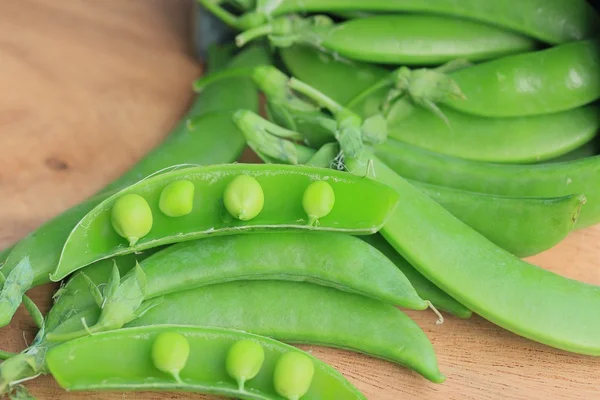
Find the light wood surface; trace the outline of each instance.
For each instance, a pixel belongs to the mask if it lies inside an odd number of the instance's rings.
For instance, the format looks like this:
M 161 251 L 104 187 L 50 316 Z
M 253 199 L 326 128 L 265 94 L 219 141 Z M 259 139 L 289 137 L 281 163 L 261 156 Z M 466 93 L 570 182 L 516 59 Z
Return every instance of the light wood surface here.
M 192 96 L 189 85 L 200 73 L 200 67 L 190 54 L 190 3 L 184 0 L 2 0 L 0 4 L 0 219 L 0 248 L 19 239 L 44 221 L 92 194 L 121 173 L 161 140 L 186 109 Z M 338 369 L 371 399 L 391 400 L 400 399 L 600 399 L 600 359 L 565 353 L 521 338 L 499 328 L 476 316 L 469 320 L 448 317 L 443 325 L 435 326 L 435 316 L 429 312 L 409 312 L 430 337 L 437 352 L 441 369 L 449 377 L 443 385 L 432 384 L 408 370 L 387 362 L 343 351 L 303 346 Z M 569 277 L 600 285 L 600 230 L 600 226 L 572 233 L 569 238 L 552 250 L 532 258 L 531 262 Z M 209 399 L 202 395 L 167 393 L 65 393 L 47 376 L 27 384 L 34 395 L 41 399 Z M 0 330 L 1 348 L 14 351 L 21 350 L 36 330 L 21 308 L 10 327 Z M 34 300 L 47 311 L 54 286 L 48 285 L 30 291 Z

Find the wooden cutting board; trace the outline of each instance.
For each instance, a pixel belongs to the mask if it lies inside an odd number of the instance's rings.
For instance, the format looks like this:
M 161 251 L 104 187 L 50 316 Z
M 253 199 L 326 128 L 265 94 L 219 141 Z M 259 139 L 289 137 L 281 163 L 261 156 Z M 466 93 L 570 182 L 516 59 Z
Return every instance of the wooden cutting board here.
M 87 197 L 116 177 L 159 142 L 184 112 L 193 97 L 189 85 L 202 71 L 192 56 L 189 42 L 191 3 L 185 0 L 2 0 L 0 8 L 0 248 L 13 243 L 46 220 Z M 449 377 L 443 385 L 432 384 L 408 370 L 386 362 L 344 351 L 302 346 L 338 369 L 371 399 L 391 400 L 400 399 L 448 400 L 455 399 L 600 399 L 600 359 L 569 354 L 521 338 L 499 328 L 476 316 L 469 320 L 447 317 L 444 325 L 436 326 L 432 312 L 409 312 L 430 338 L 437 352 L 441 369 Z M 599 226 L 574 233 L 557 247 L 529 261 L 569 277 L 600 285 L 600 230 Z M 26 385 L 40 399 L 159 399 L 210 398 L 201 395 L 168 393 L 64 393 L 49 376 L 41 377 Z M 14 351 L 21 350 L 36 332 L 31 321 L 21 308 L 10 326 L 0 330 L 1 348 Z M 31 291 L 32 298 L 47 312 L 54 286 L 48 285 Z

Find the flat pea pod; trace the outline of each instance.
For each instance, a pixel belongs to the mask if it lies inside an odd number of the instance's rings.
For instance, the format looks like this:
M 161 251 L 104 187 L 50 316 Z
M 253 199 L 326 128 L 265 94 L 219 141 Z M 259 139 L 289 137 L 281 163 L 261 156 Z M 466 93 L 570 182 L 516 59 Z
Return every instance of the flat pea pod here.
M 405 276 L 378 250 L 354 236 L 327 232 L 288 232 L 283 233 L 257 233 L 250 235 L 217 236 L 173 245 L 143 260 L 140 264 L 146 275 L 147 285 L 146 299 L 203 286 L 239 280 L 283 280 L 309 282 L 373 298 L 405 308 L 423 310 L 428 304 L 418 296 Z
M 340 55 L 354 60 L 377 63 L 409 65 L 439 65 L 458 58 L 464 58 L 474 62 L 535 49 L 535 41 L 523 36 L 488 25 L 477 22 L 434 15 L 409 15 L 393 14 L 375 16 L 347 21 L 336 25 L 319 45 Z
M 410 183 L 462 221 L 497 245 L 517 256 L 522 257 L 534 255 L 553 247 L 564 239 L 572 230 L 586 202 L 585 196 L 575 194 L 556 197 L 515 197 L 473 192 L 442 186 L 432 185 L 421 182 L 408 180 Z
M 370 234 L 378 231 L 398 202 L 398 195 L 386 186 L 351 176 L 342 172 L 304 166 L 245 164 L 228 164 L 214 166 L 185 168 L 160 174 L 139 182 L 119 192 L 102 202 L 79 221 L 66 241 L 57 267 L 50 277 L 55 282 L 78 269 L 101 259 L 127 254 L 162 245 L 213 235 L 237 234 L 259 230 L 273 230 L 307 229 L 336 231 L 357 234 Z M 126 194 L 137 194 L 145 198 L 153 211 L 154 221 L 152 230 L 133 246 L 129 246 L 123 238 L 110 227 L 110 211 L 117 200 Z M 264 192 L 264 207 L 259 215 L 246 222 L 229 217 L 222 204 L 225 187 L 238 175 L 247 175 L 256 179 Z M 196 194 L 193 214 L 176 220 L 163 215 L 158 210 L 158 199 L 163 188 L 170 183 L 182 179 L 194 182 Z M 302 193 L 313 180 L 327 180 L 336 194 L 336 205 L 328 215 L 320 219 L 319 226 L 308 226 L 307 217 L 302 208 Z M 369 192 L 369 197 L 357 194 Z
M 116 191 L 160 170 L 175 164 L 209 164 L 233 162 L 240 156 L 245 146 L 244 137 L 231 119 L 231 109 L 245 108 L 258 109 L 257 89 L 249 78 L 231 78 L 208 86 L 203 94 L 197 97 L 184 117 L 173 129 L 165 141 L 114 182 L 105 187 L 102 192 L 88 199 L 48 221 L 24 238 L 13 247 L 0 271 L 7 277 L 24 257 L 29 257 L 34 274 L 32 286 L 37 286 L 50 281 L 49 276 L 58 264 L 62 247 L 72 229 L 84 215 Z M 260 47 L 253 47 L 241 53 L 230 62 L 232 67 L 263 65 L 269 62 L 269 56 L 265 49 Z M 19 303 L 8 306 L 4 304 L 0 306 L 0 327 L 8 324 Z M 29 289 L 28 286 L 20 288 L 22 293 Z M 194 120 L 193 126 L 187 123 L 190 119 Z M 219 131 L 218 135 L 211 134 Z
M 258 0 L 256 11 L 267 16 L 277 16 L 291 13 L 347 11 L 398 12 L 427 13 L 456 16 L 485 22 L 519 32 L 543 41 L 554 44 L 589 38 L 599 31 L 600 17 L 595 9 L 585 0 L 521 0 L 516 8 L 514 0 L 462 0 L 458 2 L 454 0 L 372 0 L 363 2 L 347 0 Z
M 287 22 L 290 17 L 281 17 L 259 27 L 245 31 L 236 37 L 236 43 L 240 46 L 258 37 L 267 35 L 273 45 L 283 47 L 296 43 L 306 43 L 353 60 L 377 63 L 409 66 L 414 65 L 437 65 L 461 58 L 473 61 L 480 61 L 531 50 L 537 46 L 535 41 L 519 34 L 478 22 L 436 15 L 400 14 L 389 14 L 351 20 L 335 24 L 328 22 L 325 16 L 311 17 L 305 21 L 299 20 Z
M 456 300 L 436 286 L 413 267 L 404 259 L 398 253 L 394 248 L 390 246 L 380 234 L 375 235 L 361 236 L 360 239 L 372 245 L 384 254 L 389 260 L 393 262 L 396 266 L 409 280 L 419 296 L 431 302 L 436 309 L 445 311 L 458 317 L 467 319 L 471 317 L 472 312 Z
M 600 43 L 596 39 L 569 43 L 543 50 L 522 54 L 508 56 L 454 72 L 450 76 L 460 87 L 466 98 L 458 100 L 450 99 L 444 102 L 447 106 L 466 113 L 490 117 L 504 117 L 525 116 L 554 113 L 575 108 L 600 99 Z
M 445 378 L 439 371 L 433 347 L 422 330 L 405 314 L 394 306 L 362 296 L 308 283 L 272 281 L 241 281 L 208 286 L 167 295 L 162 302 L 125 326 L 139 326 L 159 324 L 186 324 L 200 326 L 211 326 L 238 329 L 275 338 L 286 342 L 322 345 L 356 351 L 401 364 L 413 369 L 433 382 L 442 382 Z
M 405 178 L 436 185 L 452 187 L 468 191 L 518 197 L 557 197 L 575 194 L 584 194 L 586 201 L 575 224 L 575 228 L 583 228 L 600 222 L 600 187 L 589 183 L 600 180 L 600 156 L 565 162 L 525 165 L 516 165 L 485 163 L 473 161 L 442 155 L 399 142 L 389 141 L 376 147 L 376 155 L 398 174 Z
M 385 69 L 375 65 L 337 58 L 312 47 L 304 45 L 293 45 L 295 46 L 279 48 L 278 52 L 286 68 L 295 77 L 313 87 L 340 104 L 347 104 L 364 91 L 386 77 L 390 73 Z
M 425 276 L 440 288 L 482 317 L 512 332 L 535 341 L 557 348 L 577 353 L 600 356 L 600 309 L 594 305 L 600 304 L 600 287 L 569 279 L 523 261 L 497 246 L 459 220 L 387 167 L 376 158 L 371 157 L 378 179 L 402 188 L 405 200 L 382 230 L 382 234 L 394 248 Z M 353 160 L 349 160 L 348 167 L 350 171 L 362 171 L 363 167 L 353 165 Z M 430 251 L 434 247 L 441 251 Z
M 49 351 L 47 360 L 50 371 L 61 387 L 70 391 L 85 390 L 125 391 L 140 390 L 162 390 L 196 392 L 249 400 L 270 400 L 281 399 L 273 387 L 275 365 L 282 356 L 289 353 L 301 354 L 311 360 L 314 367 L 314 374 L 311 385 L 302 399 L 366 399 L 363 395 L 335 369 L 314 357 L 296 348 L 266 337 L 229 329 L 171 325 L 162 325 L 116 330 L 82 338 L 55 347 Z M 166 333 L 175 333 L 183 336 L 189 344 L 190 352 L 186 365 L 181 372 L 181 383 L 154 367 L 149 356 L 153 342 L 157 336 Z M 235 380 L 228 375 L 225 366 L 225 359 L 229 348 L 240 340 L 251 340 L 259 344 L 264 350 L 264 362 L 257 376 L 247 382 L 244 389 L 240 390 Z
M 422 108 L 415 108 L 405 117 L 396 119 L 388 127 L 388 137 L 443 154 L 479 161 L 505 163 L 524 163 L 544 161 L 564 154 L 590 141 L 600 130 L 600 107 L 596 105 L 589 105 L 557 113 L 527 117 L 491 118 L 464 114 L 445 107 L 439 107 L 448 121 L 447 125 L 441 118 Z

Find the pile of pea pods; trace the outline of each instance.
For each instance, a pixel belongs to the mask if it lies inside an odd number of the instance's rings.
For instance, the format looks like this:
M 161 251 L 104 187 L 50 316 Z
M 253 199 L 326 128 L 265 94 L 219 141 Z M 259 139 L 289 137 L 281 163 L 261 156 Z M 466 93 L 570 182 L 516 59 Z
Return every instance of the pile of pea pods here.
M 18 354 L 0 351 L 0 394 L 17 399 L 32 398 L 22 383 L 48 373 L 66 390 L 160 390 L 197 392 L 243 399 L 365 399 L 364 395 L 337 370 L 291 344 L 314 344 L 359 352 L 410 368 L 435 384 L 446 380 L 432 344 L 420 327 L 400 309 L 433 310 L 440 325 L 447 314 L 466 319 L 474 313 L 518 335 L 566 351 L 600 357 L 600 287 L 569 279 L 520 260 L 555 246 L 572 231 L 600 223 L 600 159 L 595 138 L 600 129 L 600 15 L 585 0 L 431 0 L 199 0 L 203 7 L 231 27 L 231 43 L 209 48 L 206 74 L 192 85 L 198 98 L 165 141 L 119 178 L 92 197 L 52 219 L 0 255 L 0 326 L 6 326 L 22 302 L 40 329 L 32 345 Z M 50 282 L 62 282 L 45 317 L 25 294 L 29 288 Z M 247 145 L 264 163 L 236 163 Z

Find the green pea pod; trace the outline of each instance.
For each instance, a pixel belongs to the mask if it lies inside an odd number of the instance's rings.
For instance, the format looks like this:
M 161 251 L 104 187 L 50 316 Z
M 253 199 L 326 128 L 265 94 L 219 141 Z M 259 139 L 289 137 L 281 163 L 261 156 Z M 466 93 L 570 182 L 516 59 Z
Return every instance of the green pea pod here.
M 286 230 L 295 229 L 327 230 L 363 234 L 375 233 L 384 223 L 387 217 L 397 204 L 399 196 L 389 187 L 349 176 L 341 172 L 309 167 L 279 166 L 252 164 L 229 164 L 214 166 L 187 168 L 164 173 L 139 182 L 110 197 L 88 213 L 75 227 L 66 241 L 57 268 L 51 276 L 52 280 L 57 281 L 80 268 L 102 259 L 130 253 L 162 245 L 213 235 L 223 235 L 275 229 Z M 112 206 L 121 196 L 132 193 L 143 196 L 150 206 L 154 220 L 152 230 L 132 247 L 113 229 L 110 218 Z M 247 175 L 256 178 L 264 192 L 264 208 L 257 217 L 247 221 L 227 218 L 222 202 L 226 185 L 238 175 Z M 190 180 L 195 186 L 194 212 L 182 218 L 172 219 L 162 214 L 158 208 L 158 199 L 163 188 L 175 180 Z M 328 180 L 336 193 L 336 203 L 331 213 L 320 220 L 320 226 L 308 226 L 307 217 L 302 208 L 302 192 L 314 180 Z M 367 197 L 356 195 L 368 191 L 371 195 Z
M 231 111 L 222 111 L 242 107 L 254 108 L 258 107 L 256 87 L 247 79 L 234 78 L 217 83 L 206 88 L 205 93 L 197 98 L 184 118 L 173 130 L 163 145 L 154 150 L 122 177 L 110 185 L 101 193 L 66 211 L 44 224 L 14 246 L 1 270 L 6 277 L 25 257 L 29 257 L 34 276 L 32 284 L 18 288 L 21 295 L 31 287 L 49 282 L 49 275 L 57 266 L 62 248 L 71 230 L 83 216 L 117 190 L 148 175 L 174 164 L 198 164 L 231 162 L 237 159 L 245 147 L 245 142 L 243 136 L 231 120 Z M 232 61 L 233 67 L 262 65 L 269 61 L 265 49 L 256 47 L 242 53 Z M 8 324 L 20 301 L 7 303 L 0 300 L 0 327 Z M 191 128 L 186 121 L 201 114 Z M 212 134 L 219 131 L 218 135 Z
M 301 45 L 295 45 L 287 48 L 280 48 L 278 52 L 285 66 L 293 76 L 315 88 L 338 103 L 345 105 L 365 90 L 388 76 L 389 72 L 385 69 L 375 65 L 343 59 L 322 52 L 309 46 Z
M 576 194 L 557 197 L 514 197 L 466 191 L 443 186 L 432 185 L 416 181 L 408 181 L 413 185 L 469 226 L 497 245 L 519 257 L 525 257 L 537 254 L 553 247 L 564 239 L 572 230 L 586 202 L 585 196 Z M 401 187 L 395 187 L 400 193 Z
M 480 161 L 508 163 L 525 163 L 542 161 L 562 155 L 590 141 L 600 130 L 600 107 L 595 104 L 557 113 L 530 117 L 496 118 L 480 117 L 461 113 L 445 107 L 440 107 L 442 112 L 448 120 L 448 124 L 427 110 L 420 108 L 413 108 L 406 117 L 395 119 L 390 125 L 388 137 L 443 154 Z
M 406 315 L 394 306 L 358 295 L 307 283 L 272 281 L 242 281 L 209 286 L 180 292 L 165 296 L 163 302 L 126 326 L 139 326 L 161 324 L 186 324 L 198 326 L 211 326 L 238 329 L 275 338 L 286 342 L 316 344 L 357 351 L 408 366 L 434 382 L 443 382 L 444 376 L 439 372 L 433 347 L 421 329 Z
M 301 399 L 366 399 L 363 395 L 335 369 L 307 353 L 293 347 L 266 337 L 229 329 L 172 325 L 162 325 L 125 329 L 104 333 L 75 340 L 54 348 L 48 352 L 48 366 L 51 373 L 62 387 L 68 390 L 161 390 L 195 392 L 219 395 L 232 398 L 262 400 L 280 399 L 273 386 L 275 365 L 282 355 L 290 353 L 301 354 L 310 359 L 314 366 L 314 376 L 307 392 Z M 149 356 L 153 341 L 160 333 L 180 333 L 189 342 L 190 354 L 181 373 L 181 382 L 177 382 L 168 374 L 157 369 Z M 241 391 L 236 381 L 228 375 L 225 365 L 225 357 L 229 349 L 240 340 L 250 340 L 259 344 L 264 350 L 264 360 L 257 376 L 247 382 Z
M 450 75 L 465 95 L 465 99 L 446 99 L 445 104 L 450 107 L 466 113 L 491 117 L 507 117 L 546 114 L 572 109 L 600 99 L 600 42 L 595 39 L 570 43 L 539 51 L 523 54 L 508 56 L 454 72 Z
M 371 158 L 378 181 L 387 182 L 402 190 L 404 201 L 381 232 L 393 247 L 426 277 L 443 290 L 482 317 L 516 334 L 553 347 L 577 353 L 600 356 L 600 310 L 593 305 L 600 304 L 600 287 L 569 279 L 523 261 L 495 245 L 452 215 L 441 206 L 404 180 L 376 158 Z M 348 169 L 363 175 L 365 160 L 348 160 Z M 433 247 L 442 251 L 430 251 Z
M 454 0 L 374 0 L 364 1 L 342 0 L 257 0 L 255 12 L 265 18 L 292 13 L 354 11 L 376 12 L 427 13 L 452 16 L 476 20 L 512 30 L 552 44 L 562 43 L 591 37 L 600 30 L 600 17 L 595 9 L 586 0 L 528 0 L 520 1 L 517 8 L 513 0 L 462 0 L 458 2 Z
M 472 312 L 456 300 L 440 289 L 409 264 L 406 260 L 402 258 L 394 248 L 390 246 L 380 234 L 375 235 L 361 236 L 360 239 L 372 245 L 384 254 L 389 260 L 393 262 L 396 266 L 409 280 L 420 297 L 431 302 L 436 309 L 448 312 L 460 318 L 471 318 Z
M 262 26 L 245 31 L 236 37 L 236 43 L 240 46 L 258 37 L 268 36 L 272 44 L 278 47 L 287 47 L 295 43 L 305 43 L 350 59 L 375 63 L 413 65 L 438 65 L 459 58 L 465 58 L 471 61 L 480 61 L 510 54 L 515 54 L 534 49 L 537 42 L 522 35 L 478 22 L 435 15 L 399 14 L 391 14 L 356 19 L 334 24 L 323 16 L 310 17 L 304 20 L 299 20 L 294 16 L 280 17 Z
M 389 141 L 376 147 L 376 155 L 392 169 L 402 177 L 436 185 L 452 187 L 468 191 L 518 197 L 557 197 L 575 194 L 583 194 L 586 198 L 586 204 L 582 208 L 574 228 L 583 228 L 600 222 L 600 187 L 589 183 L 600 180 L 600 156 L 565 162 L 525 165 L 492 164 L 460 159 L 435 153 L 399 142 Z
M 305 281 L 355 293 L 407 308 L 423 310 L 428 306 L 416 293 L 407 279 L 385 256 L 371 246 L 352 236 L 326 232 L 291 232 L 278 234 L 266 233 L 213 237 L 174 245 L 155 254 L 141 263 L 147 282 L 146 299 L 201 286 L 237 280 L 278 280 Z

